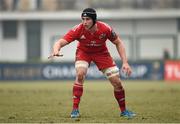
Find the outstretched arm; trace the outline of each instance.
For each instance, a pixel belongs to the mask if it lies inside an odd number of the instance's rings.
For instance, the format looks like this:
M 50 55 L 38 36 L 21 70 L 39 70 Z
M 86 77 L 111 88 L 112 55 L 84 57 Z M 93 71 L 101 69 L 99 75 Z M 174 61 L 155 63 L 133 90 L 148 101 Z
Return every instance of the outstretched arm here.
M 56 42 L 55 43 L 53 47 L 53 49 L 51 55 L 52 56 L 59 56 L 59 53 L 62 47 L 66 46 L 69 42 L 68 42 L 64 39 L 60 39 Z
M 127 57 L 126 56 L 125 47 L 122 41 L 118 36 L 116 39 L 116 40 L 113 41 L 113 42 L 116 46 L 118 53 L 121 58 L 123 63 L 122 66 L 122 70 L 125 74 L 126 73 L 127 76 L 130 76 L 132 72 L 132 70 L 129 64 L 128 63 Z

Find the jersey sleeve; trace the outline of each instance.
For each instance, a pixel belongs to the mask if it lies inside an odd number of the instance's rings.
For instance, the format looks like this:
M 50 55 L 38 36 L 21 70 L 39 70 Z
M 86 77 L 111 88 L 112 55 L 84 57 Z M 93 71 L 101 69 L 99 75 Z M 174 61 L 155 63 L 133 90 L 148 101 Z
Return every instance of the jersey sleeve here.
M 69 43 L 74 41 L 76 39 L 75 32 L 72 30 L 68 31 L 63 37 L 63 39 L 65 39 L 68 43 L 69 41 Z
M 111 41 L 113 41 L 117 39 L 117 35 L 115 31 L 110 27 L 108 29 L 108 39 Z
M 68 43 L 69 41 L 69 43 L 74 41 L 74 40 L 78 39 L 79 25 L 76 26 L 67 32 L 63 37 L 63 39 L 65 39 Z

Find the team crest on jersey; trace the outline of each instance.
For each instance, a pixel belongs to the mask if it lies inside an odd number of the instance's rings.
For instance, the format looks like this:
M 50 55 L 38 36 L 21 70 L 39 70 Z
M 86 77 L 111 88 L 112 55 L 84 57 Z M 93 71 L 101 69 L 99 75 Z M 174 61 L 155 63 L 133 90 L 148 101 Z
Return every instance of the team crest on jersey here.
M 104 33 L 102 34 L 100 34 L 99 39 L 105 39 L 106 38 L 106 34 Z
M 79 38 L 82 40 L 83 40 L 87 38 L 83 35 Z

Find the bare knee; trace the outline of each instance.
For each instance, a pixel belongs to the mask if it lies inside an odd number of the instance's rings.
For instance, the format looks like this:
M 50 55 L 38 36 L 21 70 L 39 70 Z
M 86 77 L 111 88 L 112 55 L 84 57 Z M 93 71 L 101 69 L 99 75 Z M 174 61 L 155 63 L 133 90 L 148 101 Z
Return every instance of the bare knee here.
M 79 80 L 83 80 L 85 76 L 86 75 L 82 72 L 78 72 L 80 73 L 77 73 L 77 79 Z
M 123 86 L 122 86 L 120 81 L 116 82 L 113 82 L 113 86 L 115 91 L 118 91 L 123 90 Z
M 114 88 L 115 91 L 118 91 L 123 90 L 123 87 L 120 79 L 116 77 L 113 77 L 109 79 L 111 83 Z
M 85 61 L 76 61 L 75 65 L 76 71 L 76 82 L 81 83 L 82 84 L 85 78 L 86 72 L 87 74 L 87 69 L 89 65 L 89 63 Z
M 84 81 L 86 73 L 85 71 L 77 71 L 76 76 L 76 80 L 77 82 L 82 84 Z

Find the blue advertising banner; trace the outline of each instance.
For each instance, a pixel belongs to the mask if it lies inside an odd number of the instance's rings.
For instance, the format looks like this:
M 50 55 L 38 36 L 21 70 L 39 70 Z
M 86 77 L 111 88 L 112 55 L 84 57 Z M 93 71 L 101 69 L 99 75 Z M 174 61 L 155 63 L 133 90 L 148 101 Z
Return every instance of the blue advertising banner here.
M 19 63 L 13 64 L 1 63 L 0 66 L 0 80 L 71 80 L 75 79 L 75 72 L 74 63 L 68 62 L 70 63 L 47 63 L 37 64 Z M 163 72 L 164 70 L 163 63 L 157 62 L 151 63 L 147 63 L 143 62 L 141 63 L 132 63 L 131 66 L 133 71 L 131 76 L 127 79 L 149 80 L 149 79 L 158 80 L 162 80 L 163 78 Z M 86 78 L 87 79 L 105 79 L 104 74 L 103 76 L 102 72 L 97 69 L 96 65 L 92 64 L 89 68 Z M 120 70 L 120 74 L 122 79 L 126 79 L 127 78 Z M 120 69 L 121 65 L 122 64 L 118 63 L 117 64 Z
M 146 80 L 163 80 L 164 66 L 165 65 L 161 62 L 137 62 L 139 63 L 135 63 L 131 64 L 131 65 L 132 71 L 133 69 L 131 76 L 127 79 L 131 79 Z M 127 77 L 121 72 L 121 78 L 124 79 Z

